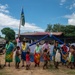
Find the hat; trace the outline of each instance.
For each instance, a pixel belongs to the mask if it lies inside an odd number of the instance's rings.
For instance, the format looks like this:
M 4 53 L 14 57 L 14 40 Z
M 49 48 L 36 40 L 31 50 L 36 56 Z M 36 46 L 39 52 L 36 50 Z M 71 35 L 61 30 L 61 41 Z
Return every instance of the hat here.
M 24 38 L 23 41 L 24 43 L 26 40 L 26 38 Z

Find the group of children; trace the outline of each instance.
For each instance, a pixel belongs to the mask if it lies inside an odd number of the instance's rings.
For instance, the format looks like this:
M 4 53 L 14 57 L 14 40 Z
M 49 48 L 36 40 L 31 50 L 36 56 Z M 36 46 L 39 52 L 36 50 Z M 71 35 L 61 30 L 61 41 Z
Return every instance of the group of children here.
M 17 46 L 15 53 L 15 66 L 18 70 L 19 66 L 19 65 L 21 61 L 21 51 L 19 46 Z M 27 51 L 26 56 L 26 69 L 28 70 L 30 66 L 30 51 Z
M 16 47 L 15 56 L 15 68 L 18 69 L 19 69 L 19 65 L 21 61 L 21 51 L 19 46 Z M 50 57 L 49 53 L 47 49 L 46 48 L 43 52 L 43 61 L 44 59 L 43 69 L 48 68 L 48 61 L 50 61 Z M 31 62 L 30 61 L 30 51 L 28 50 L 26 54 L 26 70 L 30 69 Z

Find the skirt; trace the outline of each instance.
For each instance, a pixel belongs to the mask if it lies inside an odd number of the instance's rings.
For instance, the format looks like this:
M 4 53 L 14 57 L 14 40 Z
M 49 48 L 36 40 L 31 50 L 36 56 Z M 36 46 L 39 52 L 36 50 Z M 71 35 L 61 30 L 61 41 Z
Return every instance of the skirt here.
M 67 61 L 68 54 L 67 53 L 63 53 L 61 59 L 62 62 L 64 63 L 68 62 Z
M 13 60 L 13 52 L 6 52 L 5 59 L 6 62 L 12 62 Z
M 71 62 L 74 62 L 74 56 L 72 54 L 71 58 Z
M 20 60 L 19 56 L 15 56 L 15 61 L 16 63 L 20 63 Z
M 35 53 L 34 56 L 34 62 L 37 64 L 41 63 L 40 62 L 40 53 Z
M 61 62 L 61 54 L 60 53 L 56 53 L 55 58 L 55 62 Z

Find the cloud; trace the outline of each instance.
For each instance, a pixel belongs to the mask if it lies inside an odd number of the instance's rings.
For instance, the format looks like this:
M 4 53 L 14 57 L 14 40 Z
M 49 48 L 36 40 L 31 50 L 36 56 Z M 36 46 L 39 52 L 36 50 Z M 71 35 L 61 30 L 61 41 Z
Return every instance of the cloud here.
M 67 15 L 63 16 L 66 18 L 70 18 L 73 19 L 71 18 L 75 19 L 75 13 L 70 14 L 72 15 Z
M 71 10 L 71 9 L 75 8 L 75 3 L 71 4 L 73 5 L 70 5 L 69 9 Z
M 60 0 L 60 5 L 63 5 L 66 1 L 67 0 Z
M 70 10 L 75 9 L 75 0 L 70 0 L 72 1 L 67 1 L 67 5 L 66 8 Z
M 18 29 L 19 29 L 19 23 L 20 23 L 20 20 L 17 19 L 13 17 L 11 15 L 6 14 L 7 12 L 6 11 L 9 11 L 5 9 L 8 7 L 8 5 L 5 5 L 4 6 L 2 5 L 0 6 L 0 10 L 2 10 L 2 11 L 0 11 L 0 30 L 5 27 L 9 27 L 15 30 L 16 33 L 18 33 Z M 39 27 L 35 24 L 34 23 L 27 23 L 26 21 L 25 26 L 21 26 L 21 34 L 22 32 L 26 32 L 27 31 L 27 32 L 34 32 L 34 31 L 39 31 L 41 32 L 45 30 Z M 3 11 L 4 10 L 4 11 Z
M 0 4 L 0 12 L 7 13 L 9 13 L 8 9 L 7 11 L 8 5 L 6 4 L 4 5 Z
M 68 19 L 68 24 L 70 25 L 74 25 L 75 27 L 75 19 Z
M 75 13 L 70 14 L 72 15 L 65 15 L 64 17 L 68 19 L 68 24 L 71 25 L 75 25 Z
M 65 2 L 67 0 L 61 0 L 61 2 Z

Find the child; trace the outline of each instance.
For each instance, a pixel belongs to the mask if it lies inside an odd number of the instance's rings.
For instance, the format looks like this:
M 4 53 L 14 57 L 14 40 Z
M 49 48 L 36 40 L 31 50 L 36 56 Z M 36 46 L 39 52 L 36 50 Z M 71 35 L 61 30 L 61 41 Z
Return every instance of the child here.
M 20 61 L 20 54 L 21 56 L 20 47 L 18 45 L 16 50 L 15 57 L 15 66 L 18 70 L 19 67 Z
M 44 62 L 43 69 L 48 68 L 48 58 L 47 49 L 45 49 L 43 54 Z
M 47 52 L 47 56 L 49 63 L 50 61 L 50 54 L 51 53 Z
M 26 69 L 27 71 L 30 67 L 30 51 L 27 51 L 26 56 Z

